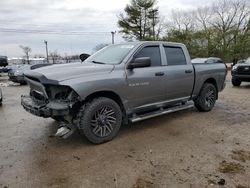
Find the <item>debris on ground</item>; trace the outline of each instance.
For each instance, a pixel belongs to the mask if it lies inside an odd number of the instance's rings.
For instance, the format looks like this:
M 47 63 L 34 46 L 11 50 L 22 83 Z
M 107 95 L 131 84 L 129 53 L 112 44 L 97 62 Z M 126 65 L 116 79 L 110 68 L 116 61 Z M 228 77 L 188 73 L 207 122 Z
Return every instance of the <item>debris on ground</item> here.
M 134 184 L 133 188 L 153 188 L 155 187 L 152 179 L 148 177 L 144 177 L 142 178 L 138 178 L 135 185 Z
M 208 180 L 208 185 L 212 186 L 216 185 L 216 182 L 213 180 Z
M 244 165 L 243 167 L 240 163 L 230 162 L 222 161 L 219 166 L 218 170 L 220 171 L 218 172 L 225 173 L 233 173 L 231 174 L 239 173 L 243 173 L 245 172 Z
M 249 186 L 239 185 L 237 185 L 236 188 L 250 188 Z
M 73 158 L 77 160 L 80 160 L 80 157 L 73 155 Z
M 225 179 L 221 178 L 217 183 L 219 184 L 217 185 L 225 185 L 226 182 Z
M 231 156 L 232 159 L 243 162 L 246 162 L 247 160 L 250 161 L 250 153 L 249 151 L 239 150 L 233 150 Z
M 117 177 L 116 172 L 114 175 L 114 179 L 113 179 L 115 184 L 115 188 L 118 188 Z
M 208 182 L 207 180 L 209 186 L 213 186 L 218 185 L 222 186 L 226 184 L 226 180 L 223 178 L 221 178 L 218 176 L 217 175 L 215 176 L 210 175 L 209 180 L 208 178 Z

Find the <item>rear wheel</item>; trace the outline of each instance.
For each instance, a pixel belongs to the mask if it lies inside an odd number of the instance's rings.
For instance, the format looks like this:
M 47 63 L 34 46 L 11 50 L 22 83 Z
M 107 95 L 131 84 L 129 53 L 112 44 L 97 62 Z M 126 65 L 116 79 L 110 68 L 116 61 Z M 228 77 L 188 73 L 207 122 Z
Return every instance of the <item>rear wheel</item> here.
M 233 86 L 240 86 L 241 84 L 241 80 L 240 80 L 236 78 L 232 78 L 232 82 Z
M 88 103 L 83 106 L 79 113 L 79 118 L 80 118 L 79 122 L 79 126 L 80 130 L 90 142 L 97 144 L 103 143 L 113 139 L 117 134 L 120 128 L 122 121 L 122 114 L 121 110 L 119 106 L 116 102 L 111 99 L 107 98 L 101 97 L 95 99 Z
M 215 104 L 217 95 L 217 90 L 215 86 L 213 84 L 209 83 L 205 83 L 202 88 L 199 95 L 194 101 L 195 107 L 200 111 L 204 112 L 211 111 Z

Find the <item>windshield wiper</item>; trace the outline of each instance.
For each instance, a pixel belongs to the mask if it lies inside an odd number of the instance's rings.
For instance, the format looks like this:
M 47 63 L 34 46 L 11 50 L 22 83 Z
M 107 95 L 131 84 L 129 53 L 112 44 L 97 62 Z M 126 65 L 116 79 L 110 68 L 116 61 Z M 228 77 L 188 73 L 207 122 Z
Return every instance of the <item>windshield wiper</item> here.
M 92 63 L 99 64 L 104 64 L 106 63 L 95 61 L 91 61 Z

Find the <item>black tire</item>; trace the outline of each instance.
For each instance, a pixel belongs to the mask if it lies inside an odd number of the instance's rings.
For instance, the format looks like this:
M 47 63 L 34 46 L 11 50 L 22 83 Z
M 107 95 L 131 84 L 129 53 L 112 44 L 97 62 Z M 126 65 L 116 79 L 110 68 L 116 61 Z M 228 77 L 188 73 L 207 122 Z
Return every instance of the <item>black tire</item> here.
M 117 135 L 119 130 L 122 123 L 122 114 L 121 110 L 119 106 L 116 102 L 111 99 L 103 97 L 99 97 L 101 98 L 97 98 L 86 104 L 81 108 L 78 116 L 79 120 L 79 124 L 80 132 L 84 134 L 87 139 L 91 142 L 95 144 L 98 144 L 106 142 L 111 140 Z
M 202 112 L 206 112 L 211 111 L 215 104 L 217 95 L 217 90 L 215 86 L 213 84 L 209 83 L 205 83 L 202 88 L 199 95 L 194 101 L 195 106 L 198 110 Z
M 236 78 L 232 78 L 232 82 L 233 86 L 240 86 L 241 84 L 241 80 L 240 80 Z

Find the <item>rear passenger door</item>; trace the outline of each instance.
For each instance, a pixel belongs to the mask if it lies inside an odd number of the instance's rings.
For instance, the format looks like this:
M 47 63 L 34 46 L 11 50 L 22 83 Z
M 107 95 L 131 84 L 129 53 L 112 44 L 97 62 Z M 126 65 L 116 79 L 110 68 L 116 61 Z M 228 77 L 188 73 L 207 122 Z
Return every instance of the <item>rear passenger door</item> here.
M 188 58 L 187 60 L 184 52 L 182 48 L 178 46 L 169 46 L 163 45 L 167 62 L 166 71 L 166 96 L 167 100 L 179 100 L 189 98 L 192 92 L 194 81 L 194 72 L 192 64 L 189 61 L 187 64 Z

